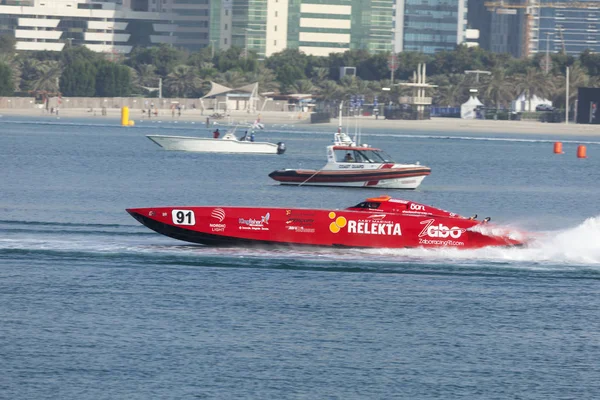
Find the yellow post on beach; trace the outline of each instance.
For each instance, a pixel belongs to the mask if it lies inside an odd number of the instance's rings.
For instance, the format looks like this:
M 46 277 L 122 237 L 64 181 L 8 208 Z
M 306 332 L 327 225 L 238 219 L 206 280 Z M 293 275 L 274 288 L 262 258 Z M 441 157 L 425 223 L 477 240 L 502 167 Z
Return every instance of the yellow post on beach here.
M 121 110 L 121 125 L 124 126 L 129 126 L 129 109 L 127 106 L 123 106 Z

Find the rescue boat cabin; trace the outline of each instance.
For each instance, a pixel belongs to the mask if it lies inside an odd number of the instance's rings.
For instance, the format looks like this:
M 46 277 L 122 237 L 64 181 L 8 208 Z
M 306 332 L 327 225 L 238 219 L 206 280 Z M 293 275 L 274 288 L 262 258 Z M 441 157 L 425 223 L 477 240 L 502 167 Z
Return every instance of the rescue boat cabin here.
M 386 153 L 382 150 L 370 147 L 348 146 L 329 146 L 328 155 L 328 162 L 339 163 L 374 163 L 378 164 L 385 163 L 395 163 L 395 161 Z

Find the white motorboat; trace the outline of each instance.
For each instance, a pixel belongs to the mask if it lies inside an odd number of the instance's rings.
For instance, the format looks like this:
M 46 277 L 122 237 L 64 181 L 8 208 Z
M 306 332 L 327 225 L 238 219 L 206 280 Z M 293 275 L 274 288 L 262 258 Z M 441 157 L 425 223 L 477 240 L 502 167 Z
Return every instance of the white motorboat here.
M 397 163 L 382 150 L 365 145 L 357 145 L 356 140 L 352 140 L 346 133 L 342 132 L 340 111 L 340 128 L 334 135 L 334 144 L 326 147 L 327 163 L 319 170 L 293 169 L 275 170 L 268 176 L 284 185 L 296 185 L 358 187 L 397 189 L 415 189 L 420 185 L 424 178 L 430 174 L 431 169 L 418 163 L 410 164 Z
M 243 138 L 236 138 L 235 129 L 226 133 L 222 137 L 216 138 L 208 138 L 181 136 L 155 135 L 145 135 L 151 140 L 159 146 L 166 150 L 175 151 L 201 152 L 220 153 L 237 153 L 260 154 L 283 154 L 286 149 L 284 142 L 273 143 L 252 141 L 245 134 Z

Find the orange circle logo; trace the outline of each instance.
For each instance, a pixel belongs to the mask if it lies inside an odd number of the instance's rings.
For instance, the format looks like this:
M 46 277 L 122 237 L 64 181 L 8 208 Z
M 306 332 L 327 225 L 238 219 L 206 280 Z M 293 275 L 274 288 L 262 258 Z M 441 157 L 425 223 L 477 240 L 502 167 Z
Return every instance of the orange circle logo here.
M 329 228 L 332 233 L 338 233 L 341 229 L 342 228 L 346 226 L 347 222 L 346 218 L 342 216 L 336 218 L 336 216 L 335 212 L 330 212 L 329 214 L 329 218 L 334 220 L 335 221 L 331 222 Z

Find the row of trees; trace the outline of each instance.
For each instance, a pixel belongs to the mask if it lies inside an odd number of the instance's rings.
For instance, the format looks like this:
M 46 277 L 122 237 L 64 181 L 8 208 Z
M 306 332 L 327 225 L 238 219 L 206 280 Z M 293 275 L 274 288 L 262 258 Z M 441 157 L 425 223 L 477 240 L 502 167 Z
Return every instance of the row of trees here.
M 210 89 L 210 80 L 233 88 L 258 81 L 261 92 L 300 93 L 314 93 L 326 101 L 346 100 L 351 94 L 361 94 L 367 97 L 379 96 L 380 102 L 395 101 L 399 95 L 409 94 L 410 90 L 392 84 L 388 67 L 388 54 L 371 54 L 363 50 L 354 50 L 322 57 L 307 55 L 294 49 L 287 49 L 260 61 L 253 52 L 246 53 L 241 49 L 233 47 L 225 51 L 215 51 L 209 47 L 195 53 L 190 53 L 165 45 L 148 48 L 136 48 L 126 57 L 94 53 L 83 47 L 67 47 L 61 52 L 14 52 L 14 39 L 3 35 L 0 39 L 0 95 L 24 94 L 37 91 L 58 92 L 65 96 L 115 96 L 148 95 L 149 88 L 157 88 L 160 78 L 163 83 L 163 95 L 167 97 L 200 97 Z M 419 62 L 427 64 L 428 81 L 438 86 L 431 94 L 436 105 L 455 106 L 467 100 L 470 88 L 477 88 L 484 103 L 502 108 L 522 92 L 552 99 L 557 105 L 564 104 L 566 87 L 565 70 L 570 66 L 572 96 L 576 96 L 576 86 L 600 86 L 600 54 L 585 52 L 577 58 L 560 54 L 552 54 L 548 74 L 541 69 L 545 56 L 540 54 L 525 60 L 516 59 L 507 54 L 496 54 L 477 48 L 458 47 L 453 51 L 445 51 L 433 55 L 411 52 L 398 53 L 398 67 L 395 72 L 395 82 L 410 82 Z M 339 71 L 341 66 L 353 66 L 357 68 L 357 77 L 346 76 L 340 79 Z M 464 70 L 484 70 L 492 72 L 477 79 L 473 75 L 465 75 Z M 392 87 L 391 91 L 381 92 L 383 87 Z

